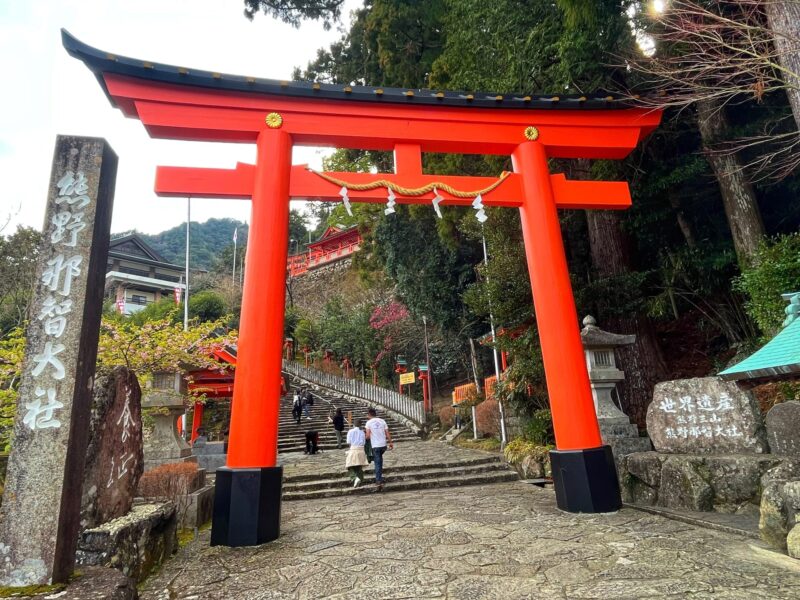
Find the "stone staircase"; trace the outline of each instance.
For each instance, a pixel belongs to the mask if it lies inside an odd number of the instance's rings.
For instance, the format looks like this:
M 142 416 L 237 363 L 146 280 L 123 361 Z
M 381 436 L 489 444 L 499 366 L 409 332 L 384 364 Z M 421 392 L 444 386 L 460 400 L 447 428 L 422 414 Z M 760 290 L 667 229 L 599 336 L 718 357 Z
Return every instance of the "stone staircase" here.
M 328 416 L 332 417 L 335 413 L 336 408 L 341 408 L 346 420 L 350 412 L 356 422 L 360 419 L 368 420 L 367 405 L 331 396 L 322 395 L 316 392 L 313 394 L 315 402 L 310 411 L 311 421 L 302 415 L 299 425 L 291 415 L 293 389 L 281 401 L 279 417 L 278 453 L 301 452 L 305 451 L 305 433 L 311 430 L 318 431 L 320 440 L 319 447 L 323 450 L 336 449 L 336 438 L 332 424 L 328 423 Z M 387 422 L 394 441 L 400 443 L 410 440 L 419 440 L 418 436 L 379 410 L 379 415 Z M 349 425 L 345 425 L 345 436 Z
M 471 460 L 445 461 L 423 465 L 402 465 L 384 468 L 384 477 L 387 491 L 398 491 L 471 485 L 479 485 L 518 480 L 518 474 L 509 468 L 499 456 L 486 456 Z M 357 488 L 353 487 L 344 469 L 338 474 L 288 476 L 284 479 L 283 500 L 311 499 L 364 493 L 374 491 L 374 465 L 364 468 L 365 484 Z M 433 444 L 438 442 L 427 442 Z
M 326 420 L 340 407 L 346 418 L 350 412 L 354 420 L 367 419 L 367 405 L 315 392 L 310 421 L 303 416 L 297 425 L 291 414 L 292 390 L 281 403 L 278 447 L 281 462 L 284 466 L 283 500 L 313 499 L 374 492 L 374 464 L 364 468 L 365 482 L 357 488 L 353 488 L 344 466 L 346 443 L 337 451 L 334 429 Z M 500 455 L 462 449 L 436 441 L 423 441 L 407 427 L 378 410 L 379 416 L 387 421 L 396 448 L 384 456 L 384 477 L 387 491 L 393 491 L 486 484 L 519 480 L 516 471 L 510 469 Z M 321 453 L 305 457 L 305 433 L 310 430 L 319 432 Z

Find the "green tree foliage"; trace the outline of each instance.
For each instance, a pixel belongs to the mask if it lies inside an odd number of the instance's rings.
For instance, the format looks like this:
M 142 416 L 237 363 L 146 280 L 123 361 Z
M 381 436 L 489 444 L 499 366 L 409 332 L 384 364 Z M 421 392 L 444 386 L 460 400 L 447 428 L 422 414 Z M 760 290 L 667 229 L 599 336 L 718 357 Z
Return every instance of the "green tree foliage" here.
M 206 290 L 190 296 L 189 301 L 189 316 L 202 322 L 216 321 L 224 316 L 226 311 L 225 303 L 222 297 L 212 290 Z
M 467 287 L 475 278 L 474 266 L 479 260 L 475 245 L 463 244 L 454 249 L 445 245 L 439 237 L 432 211 L 416 211 L 416 216 L 408 207 L 399 207 L 393 217 L 380 220 L 375 229 L 375 252 L 380 256 L 386 272 L 397 285 L 400 298 L 415 315 L 428 317 L 445 329 L 457 332 L 463 325 L 464 314 L 462 296 Z
M 196 368 L 217 369 L 219 365 L 212 355 L 213 350 L 236 343 L 237 335 L 235 331 L 227 330 L 221 320 L 213 320 L 205 322 L 192 321 L 188 330 L 184 331 L 183 325 L 171 313 L 164 317 L 142 322 L 129 318 L 123 318 L 104 315 L 101 324 L 97 361 L 97 368 L 112 368 L 119 365 L 126 366 L 135 372 L 141 381 L 145 380 L 155 371 L 184 371 L 188 364 Z M 0 337 L 0 451 L 9 451 L 18 401 L 18 388 L 21 375 L 25 341 L 23 327 L 16 327 Z
M 306 317 L 300 317 L 293 331 L 293 334 L 298 344 L 298 350 L 302 350 L 303 348 L 318 349 L 322 347 L 322 333 L 320 327 L 313 319 Z
M 373 359 L 379 352 L 378 340 L 371 334 L 369 323 L 371 311 L 369 306 L 363 306 L 355 310 L 346 310 L 338 297 L 326 304 L 320 324 L 322 349 L 331 350 L 338 359 L 349 358 L 357 369 L 369 368 Z
M 640 52 L 633 31 L 642 31 L 643 3 L 630 0 L 557 0 L 553 2 L 450 0 L 424 3 L 407 0 L 373 0 L 357 11 L 345 36 L 295 76 L 335 83 L 459 89 L 503 93 L 581 94 L 628 89 L 637 83 L 637 74 L 627 70 L 621 57 Z M 753 329 L 742 309 L 740 295 L 730 286 L 739 269 L 720 193 L 692 112 L 666 113 L 663 125 L 625 161 L 600 162 L 551 161 L 551 169 L 571 177 L 630 181 L 634 207 L 620 214 L 617 240 L 626 245 L 624 261 L 613 270 L 597 264 L 595 246 L 589 246 L 587 223 L 591 218 L 581 211 L 564 211 L 561 223 L 580 313 L 592 312 L 602 323 L 654 317 L 658 326 L 691 315 L 690 322 L 709 337 L 722 336 L 732 344 L 752 334 Z M 490 311 L 500 327 L 523 334 L 499 337 L 496 345 L 512 354 L 512 368 L 501 389 L 509 400 L 519 400 L 527 411 L 546 406 L 546 392 L 518 216 L 513 210 L 489 209 L 489 221 L 480 228 L 470 210 L 446 207 L 444 220 L 434 219 L 430 207 L 400 207 L 395 215 L 383 216 L 382 206 L 354 206 L 354 218 L 364 237 L 363 249 L 354 261 L 363 273 L 386 273 L 415 320 L 426 314 L 440 329 L 444 361 L 464 366 L 458 355 L 466 337 L 487 332 Z M 800 223 L 800 178 L 794 176 L 779 183 L 754 182 L 766 229 L 769 234 L 796 232 Z M 493 175 L 511 167 L 507 158 L 425 154 L 422 162 L 427 173 Z M 745 102 L 727 115 L 735 134 L 755 135 L 768 131 L 783 108 Z M 348 150 L 337 153 L 327 169 L 391 171 L 389 154 Z M 324 213 L 324 225 L 345 222 L 344 208 L 339 205 Z M 486 235 L 490 258 L 488 266 L 482 266 L 481 236 Z
M 785 317 L 784 312 L 786 305 L 780 294 L 800 291 L 800 232 L 789 235 L 779 236 L 775 239 L 763 242 L 759 249 L 755 264 L 745 269 L 737 281 L 737 287 L 747 294 L 746 308 L 764 334 L 771 337 L 778 332 Z
M 22 364 L 25 341 L 24 334 L 22 327 L 16 327 L 0 335 L 0 452 L 8 452 L 13 431 L 14 417 L 16 413 L 17 397 L 17 389 L 22 372 Z
M 251 20 L 260 12 L 279 19 L 296 27 L 305 19 L 314 20 L 322 20 L 326 29 L 330 28 L 334 22 L 338 20 L 341 14 L 341 10 L 344 0 L 244 0 L 244 15 Z
M 32 228 L 20 226 L 14 233 L 4 237 L 0 237 L 0 335 L 16 327 L 21 326 L 27 317 L 28 309 L 32 297 L 36 273 L 36 262 L 38 258 L 41 235 L 38 231 Z
M 309 64 L 305 70 L 295 72 L 295 78 L 335 83 L 403 87 L 422 87 L 426 85 L 431 66 L 442 48 L 441 21 L 444 10 L 444 0 L 411 1 L 407 0 L 369 0 L 364 7 L 356 11 L 348 32 L 328 50 L 320 50 L 316 60 Z
M 140 326 L 147 322 L 169 319 L 175 323 L 182 322 L 183 316 L 183 303 L 176 305 L 174 299 L 166 297 L 158 301 L 147 305 L 144 309 L 127 317 L 120 315 L 115 309 L 111 314 L 111 318 L 120 321 L 128 319 L 132 322 Z

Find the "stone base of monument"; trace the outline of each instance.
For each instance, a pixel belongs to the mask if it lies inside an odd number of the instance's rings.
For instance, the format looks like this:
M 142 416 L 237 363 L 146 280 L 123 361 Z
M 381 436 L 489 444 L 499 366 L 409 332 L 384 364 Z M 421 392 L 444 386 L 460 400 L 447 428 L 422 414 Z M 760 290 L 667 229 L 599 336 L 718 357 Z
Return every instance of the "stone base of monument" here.
M 207 473 L 214 473 L 226 464 L 227 456 L 226 452 L 227 448 L 227 444 L 223 442 L 206 442 L 204 443 L 195 443 L 192 449 L 192 454 L 196 457 L 199 467 L 205 469 Z
M 614 459 L 610 446 L 606 445 L 598 448 L 580 450 L 550 451 L 550 458 L 557 505 L 561 510 L 577 513 L 601 513 L 619 510 L 622 504 Z
M 637 425 L 631 423 L 627 416 L 609 418 L 597 418 L 603 442 L 611 447 L 616 463 L 618 472 L 621 472 L 621 461 L 626 455 L 637 452 L 647 452 L 653 448 L 649 438 L 640 436 Z
M 762 477 L 782 462 L 783 458 L 767 454 L 702 455 L 696 454 L 666 454 L 655 452 L 633 453 L 626 457 L 623 478 L 623 497 L 628 502 L 674 509 L 685 509 L 698 512 L 709 511 L 732 513 L 757 509 L 761 501 Z
M 243 468 L 222 467 L 217 471 L 216 476 L 211 538 L 211 546 L 220 545 L 233 547 L 258 545 L 277 539 L 280 533 L 280 520 L 283 467 Z
M 79 537 L 76 561 L 80 571 L 85 566 L 103 566 L 117 569 L 138 583 L 142 581 L 177 550 L 177 523 L 175 506 L 170 501 L 160 503 L 136 503 L 128 514 L 91 529 L 84 530 Z

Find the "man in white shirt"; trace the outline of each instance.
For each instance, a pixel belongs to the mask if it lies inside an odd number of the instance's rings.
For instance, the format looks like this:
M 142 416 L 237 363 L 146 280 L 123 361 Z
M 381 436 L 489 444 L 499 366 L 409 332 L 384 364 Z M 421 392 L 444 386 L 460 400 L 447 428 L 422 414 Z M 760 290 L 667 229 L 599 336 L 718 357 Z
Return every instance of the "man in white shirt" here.
M 377 417 L 377 411 L 373 408 L 368 408 L 369 419 L 366 424 L 365 428 L 366 432 L 366 438 L 370 440 L 375 464 L 376 492 L 381 492 L 384 486 L 383 473 L 383 455 L 387 448 L 387 441 L 389 449 L 393 449 L 393 444 L 387 424 L 383 419 Z

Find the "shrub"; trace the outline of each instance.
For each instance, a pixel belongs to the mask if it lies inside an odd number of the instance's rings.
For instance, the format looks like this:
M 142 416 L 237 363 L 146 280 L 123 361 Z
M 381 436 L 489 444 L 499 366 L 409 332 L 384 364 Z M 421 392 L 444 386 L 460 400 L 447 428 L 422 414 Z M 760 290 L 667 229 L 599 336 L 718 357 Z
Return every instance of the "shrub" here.
M 144 473 L 139 481 L 138 496 L 153 498 L 160 498 L 172 500 L 178 496 L 190 493 L 195 490 L 198 484 L 199 471 L 196 463 L 170 463 L 164 464 Z
M 454 422 L 455 410 L 452 406 L 446 406 L 441 408 L 439 412 L 439 419 L 442 426 L 445 429 L 452 427 Z
M 524 427 L 523 438 L 527 441 L 540 446 L 544 446 L 554 444 L 555 440 L 552 422 L 552 416 L 550 410 L 546 409 L 542 409 L 534 412 L 530 418 L 526 422 Z
M 202 291 L 189 298 L 189 313 L 192 318 L 196 318 L 203 322 L 207 322 L 216 320 L 222 317 L 225 313 L 225 303 L 221 296 L 215 292 L 209 290 Z
M 552 476 L 549 453 L 553 447 L 549 445 L 538 445 L 520 438 L 516 438 L 509 443 L 504 450 L 504 455 L 506 459 L 517 471 L 523 479 L 547 477 Z
M 800 233 L 779 236 L 771 241 L 762 242 L 752 265 L 744 269 L 741 276 L 735 281 L 736 288 L 747 294 L 748 298 L 745 306 L 748 313 L 756 322 L 764 334 L 771 336 L 778 332 L 785 317 L 784 310 L 786 305 L 780 294 L 800 290 Z
M 189 494 L 199 488 L 201 474 L 196 463 L 170 463 L 164 464 L 144 473 L 140 479 L 138 487 L 138 495 L 144 497 L 170 501 L 175 505 L 177 520 L 181 527 L 185 521 L 190 504 Z
M 493 399 L 489 399 L 477 405 L 476 410 L 476 416 L 477 428 L 481 433 L 496 436 L 500 436 L 500 414 L 498 401 Z
M 507 444 L 504 451 L 504 455 L 507 461 L 512 464 L 519 464 L 529 456 L 538 461 L 546 461 L 549 457 L 549 452 L 553 447 L 549 445 L 539 445 L 521 438 L 516 438 Z

